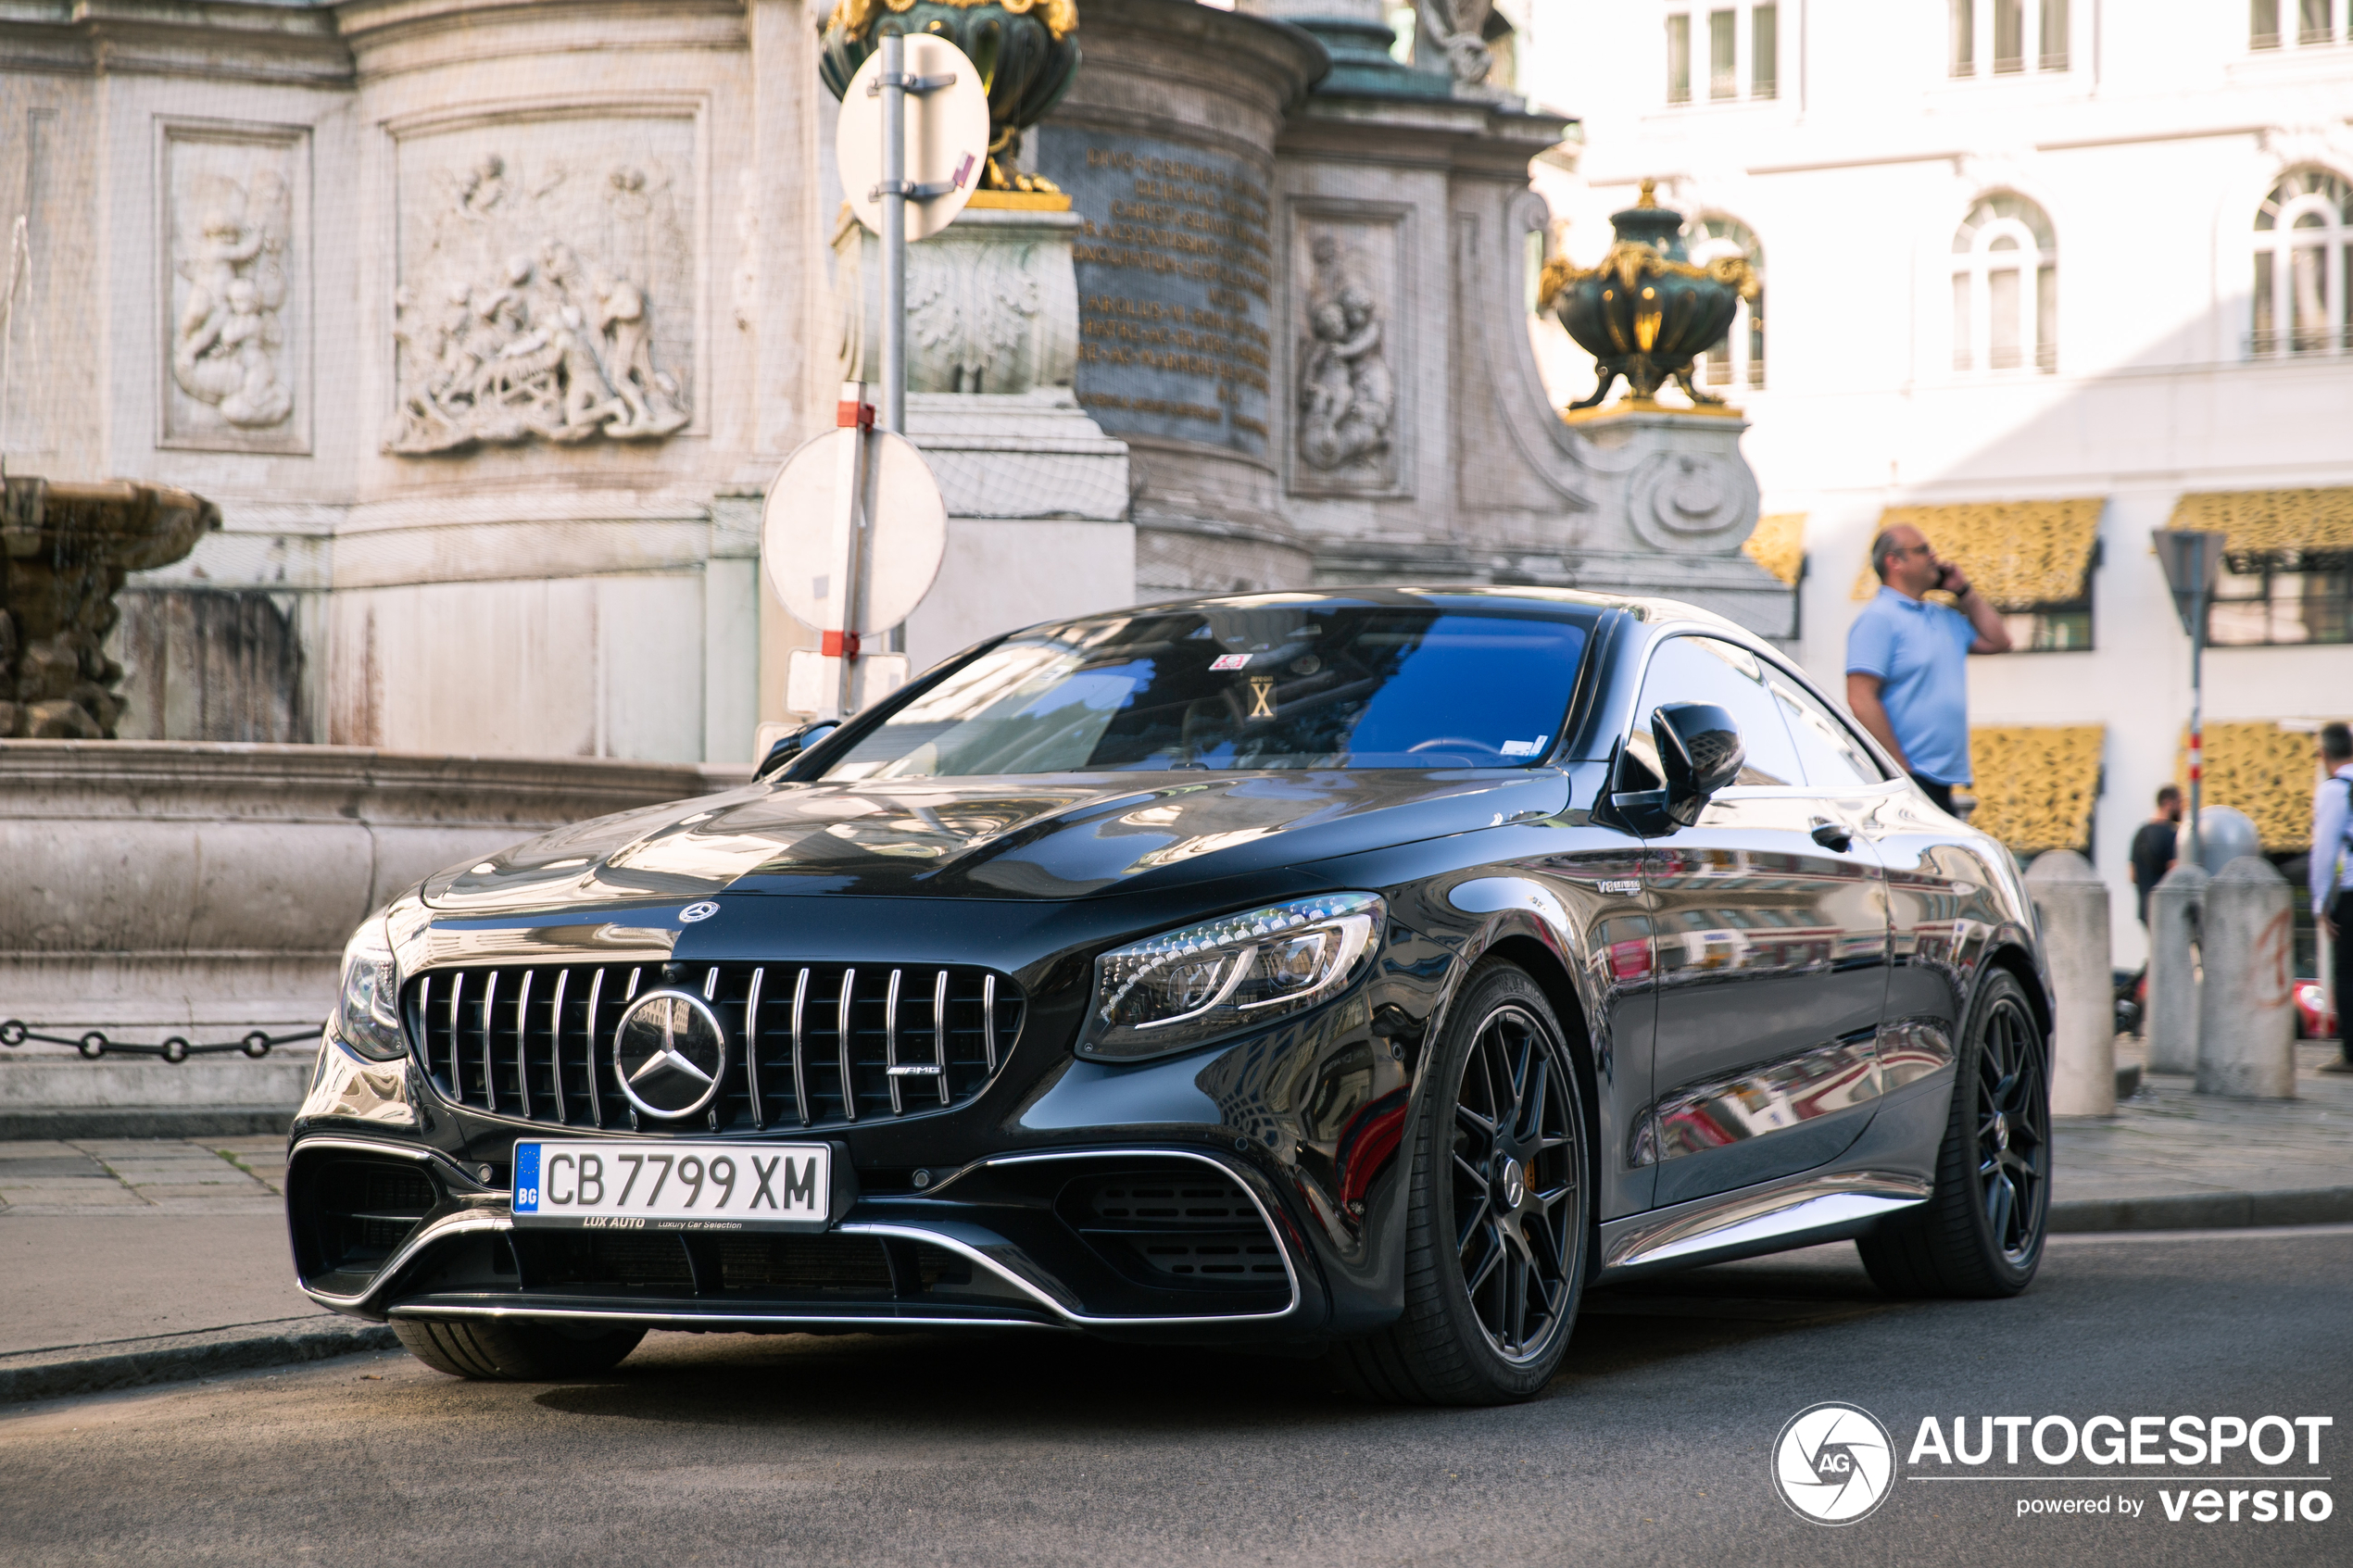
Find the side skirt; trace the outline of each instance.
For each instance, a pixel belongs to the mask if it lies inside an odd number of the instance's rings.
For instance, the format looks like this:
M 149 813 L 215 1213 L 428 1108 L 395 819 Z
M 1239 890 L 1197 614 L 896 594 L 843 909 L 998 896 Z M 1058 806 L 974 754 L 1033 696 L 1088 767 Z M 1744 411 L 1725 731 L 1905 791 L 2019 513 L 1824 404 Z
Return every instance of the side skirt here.
M 1917 1174 L 1881 1169 L 1798 1175 L 1602 1224 L 1600 1239 L 1602 1275 L 1597 1284 L 1853 1236 L 1885 1216 L 1923 1203 L 1933 1194 L 1932 1183 Z

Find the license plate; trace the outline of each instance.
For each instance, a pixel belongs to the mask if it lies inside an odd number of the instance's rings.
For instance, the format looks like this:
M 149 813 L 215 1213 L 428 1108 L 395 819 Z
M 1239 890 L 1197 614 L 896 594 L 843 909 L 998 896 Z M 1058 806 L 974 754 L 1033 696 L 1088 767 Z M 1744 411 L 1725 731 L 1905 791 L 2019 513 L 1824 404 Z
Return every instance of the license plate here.
M 829 1217 L 833 1149 L 825 1144 L 737 1144 L 716 1147 L 597 1140 L 593 1141 L 526 1141 L 516 1144 L 512 1211 L 517 1223 L 593 1228 L 669 1230 L 736 1230 L 779 1225 L 799 1230 L 824 1226 Z

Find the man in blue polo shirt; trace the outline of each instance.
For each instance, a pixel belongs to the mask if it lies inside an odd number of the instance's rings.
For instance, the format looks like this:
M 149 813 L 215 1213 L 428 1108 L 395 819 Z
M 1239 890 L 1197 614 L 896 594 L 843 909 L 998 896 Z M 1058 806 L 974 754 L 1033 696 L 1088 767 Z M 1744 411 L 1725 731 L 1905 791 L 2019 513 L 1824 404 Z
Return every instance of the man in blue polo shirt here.
M 2007 652 L 2012 646 L 2000 616 L 1957 566 L 1940 560 L 1919 530 L 1900 524 L 1881 531 L 1872 542 L 1872 566 L 1882 586 L 1849 629 L 1846 663 L 1849 708 L 1940 808 L 1951 812 L 1953 787 L 1971 782 L 1967 709 L 1966 656 Z M 1925 600 L 1924 595 L 1938 588 L 1954 595 L 1957 608 Z

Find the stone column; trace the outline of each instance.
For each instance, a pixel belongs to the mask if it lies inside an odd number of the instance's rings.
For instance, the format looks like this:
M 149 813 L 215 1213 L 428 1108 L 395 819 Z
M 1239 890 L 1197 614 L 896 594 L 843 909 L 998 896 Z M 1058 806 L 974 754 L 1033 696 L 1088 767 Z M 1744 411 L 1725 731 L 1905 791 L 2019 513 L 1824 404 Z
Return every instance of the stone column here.
M 2295 1098 L 2295 1018 L 2292 1004 L 2293 890 L 2275 868 L 2260 856 L 2247 855 L 2232 860 L 2207 886 L 2204 908 L 2204 971 L 2196 1071 L 2197 1092 L 2240 1098 Z
M 2200 866 L 2183 862 L 2170 871 L 2150 895 L 2147 1015 L 2145 1023 L 2147 1071 L 2188 1075 L 2197 1070 L 2199 1011 L 2199 931 L 2209 874 Z
M 2114 1019 L 2108 926 L 2109 894 L 2091 862 L 2073 851 L 2053 851 L 2037 858 L 2026 877 L 2028 887 L 2041 915 L 2045 953 L 2052 975 L 2057 1008 L 2053 1047 L 2052 1112 L 2063 1116 L 2105 1116 L 2115 1111 Z

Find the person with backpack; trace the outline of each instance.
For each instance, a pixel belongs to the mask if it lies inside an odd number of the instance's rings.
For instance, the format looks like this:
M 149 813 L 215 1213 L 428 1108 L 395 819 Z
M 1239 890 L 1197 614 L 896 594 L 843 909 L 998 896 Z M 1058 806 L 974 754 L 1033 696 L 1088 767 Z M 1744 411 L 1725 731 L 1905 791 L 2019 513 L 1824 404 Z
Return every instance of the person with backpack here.
M 2318 739 L 2322 768 L 2330 774 L 2316 791 L 2309 880 L 2317 923 L 2332 946 L 2332 977 L 2341 1057 L 2321 1068 L 2324 1072 L 2353 1074 L 2353 1028 L 2347 1028 L 2347 1008 L 2353 1008 L 2353 730 L 2342 721 L 2322 725 Z

